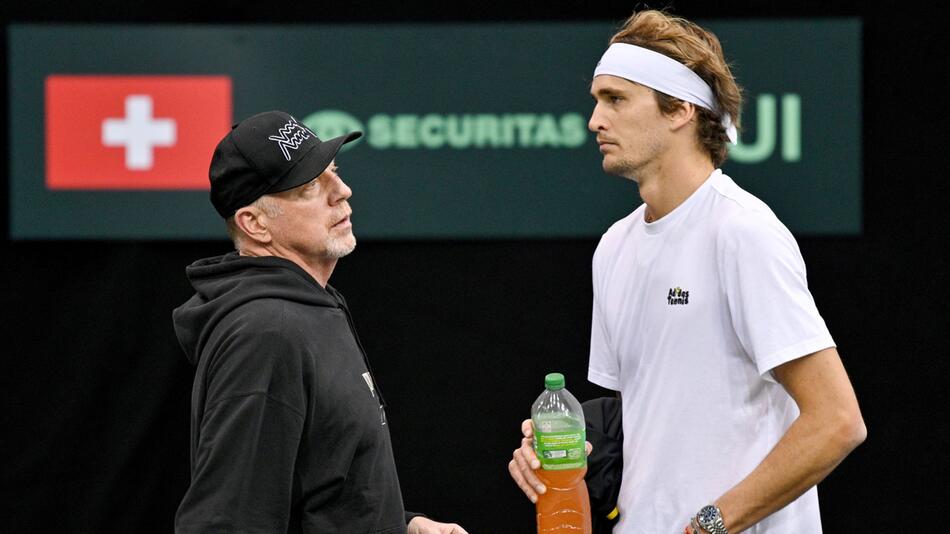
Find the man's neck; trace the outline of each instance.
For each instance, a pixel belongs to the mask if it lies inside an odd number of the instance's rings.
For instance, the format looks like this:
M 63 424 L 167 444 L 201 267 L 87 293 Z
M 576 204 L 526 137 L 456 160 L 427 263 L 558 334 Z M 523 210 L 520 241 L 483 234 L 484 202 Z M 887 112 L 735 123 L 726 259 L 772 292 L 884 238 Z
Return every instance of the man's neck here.
M 694 151 L 687 154 L 667 154 L 648 168 L 643 169 L 637 177 L 641 197 L 646 205 L 646 222 L 653 222 L 667 215 L 679 206 L 697 190 L 713 172 L 714 167 L 708 157 Z
M 280 257 L 289 260 L 296 264 L 309 274 L 321 287 L 326 287 L 338 260 L 306 261 L 301 255 L 288 251 L 277 250 L 272 247 L 258 246 L 243 246 L 238 249 L 239 255 L 252 257 L 273 256 Z

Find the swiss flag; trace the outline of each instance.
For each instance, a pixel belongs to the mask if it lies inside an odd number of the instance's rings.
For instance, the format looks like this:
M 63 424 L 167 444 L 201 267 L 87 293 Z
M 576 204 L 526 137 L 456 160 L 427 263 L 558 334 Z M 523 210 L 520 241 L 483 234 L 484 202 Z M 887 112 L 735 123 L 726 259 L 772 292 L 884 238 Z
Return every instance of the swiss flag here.
M 231 79 L 225 76 L 83 76 L 51 75 L 46 80 L 46 186 L 53 190 L 87 189 L 92 190 L 192 190 L 209 188 L 208 169 L 214 149 L 219 141 L 230 129 L 232 118 Z

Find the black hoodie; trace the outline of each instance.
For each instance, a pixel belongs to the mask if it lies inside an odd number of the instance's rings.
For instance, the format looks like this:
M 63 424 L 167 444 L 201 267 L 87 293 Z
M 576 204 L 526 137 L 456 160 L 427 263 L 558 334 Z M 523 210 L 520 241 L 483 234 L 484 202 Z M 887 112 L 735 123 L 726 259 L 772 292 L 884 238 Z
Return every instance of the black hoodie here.
M 189 360 L 197 367 L 192 394 L 191 435 L 191 484 L 179 508 L 175 523 L 177 533 L 405 533 L 406 521 L 384 408 L 343 298 L 331 287 L 322 288 L 307 272 L 289 260 L 276 257 L 250 258 L 232 254 L 197 261 L 185 270 L 197 294 L 172 313 L 176 334 Z

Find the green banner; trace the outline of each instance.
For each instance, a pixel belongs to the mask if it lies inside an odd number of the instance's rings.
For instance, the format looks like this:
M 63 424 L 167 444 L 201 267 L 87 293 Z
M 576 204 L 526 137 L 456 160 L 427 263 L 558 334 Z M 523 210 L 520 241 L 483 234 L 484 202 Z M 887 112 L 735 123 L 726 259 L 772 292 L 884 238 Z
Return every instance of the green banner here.
M 353 227 L 358 238 L 395 239 L 596 237 L 640 203 L 635 183 L 602 173 L 601 158 L 587 123 L 593 104 L 589 91 L 593 68 L 616 27 L 615 23 L 571 23 L 416 25 L 218 26 L 14 25 L 9 28 L 11 234 L 13 238 L 139 239 L 224 238 L 224 228 L 194 170 L 174 171 L 180 148 L 194 138 L 182 100 L 175 111 L 147 90 L 149 80 L 160 79 L 188 99 L 187 83 L 213 83 L 216 91 L 231 91 L 231 116 L 208 125 L 205 133 L 224 134 L 225 124 L 271 108 L 291 112 L 325 139 L 356 128 L 367 134 L 337 157 L 344 180 L 352 187 Z M 847 235 L 861 233 L 861 24 L 855 19 L 699 22 L 716 32 L 746 94 L 743 134 L 724 169 L 738 184 L 765 200 L 795 234 Z M 125 82 L 136 88 L 124 101 L 107 102 L 103 119 L 89 119 L 101 99 Z M 118 170 L 115 178 L 97 180 L 99 151 Z M 92 91 L 79 105 L 67 99 L 99 79 L 110 90 Z

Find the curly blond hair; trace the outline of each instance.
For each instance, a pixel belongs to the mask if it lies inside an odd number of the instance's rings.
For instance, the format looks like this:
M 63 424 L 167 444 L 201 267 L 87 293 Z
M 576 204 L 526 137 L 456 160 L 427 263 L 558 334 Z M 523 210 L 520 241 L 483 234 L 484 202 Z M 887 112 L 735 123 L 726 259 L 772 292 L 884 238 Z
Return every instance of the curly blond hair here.
M 717 110 L 713 111 L 697 106 L 697 134 L 699 144 L 709 155 L 715 166 L 720 167 L 728 156 L 728 137 L 721 122 L 723 113 L 729 113 L 734 125 L 739 129 L 742 98 L 742 93 L 724 57 L 719 39 L 711 32 L 690 21 L 656 10 L 645 10 L 633 14 L 610 40 L 610 44 L 623 43 L 639 46 L 665 55 L 683 64 L 692 70 L 710 86 L 718 106 Z M 671 113 L 682 105 L 683 101 L 654 90 L 658 105 L 663 113 Z

